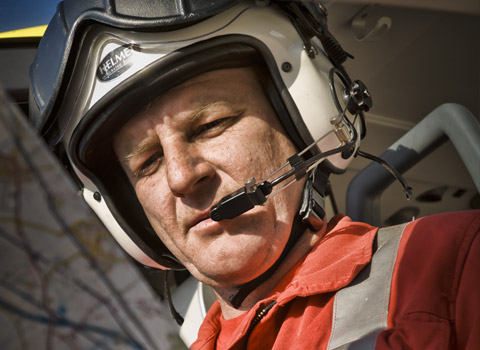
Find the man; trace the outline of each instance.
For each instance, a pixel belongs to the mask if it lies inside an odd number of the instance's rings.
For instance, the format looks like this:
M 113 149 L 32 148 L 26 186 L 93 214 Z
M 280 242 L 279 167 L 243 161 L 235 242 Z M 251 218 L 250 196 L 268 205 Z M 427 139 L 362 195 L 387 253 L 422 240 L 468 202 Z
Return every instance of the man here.
M 285 159 L 295 153 L 295 149 L 284 133 L 253 72 L 244 68 L 213 71 L 200 75 L 173 89 L 150 104 L 146 111 L 134 117 L 119 131 L 114 140 L 114 148 L 154 229 L 168 248 L 197 279 L 212 286 L 228 299 L 230 287 L 241 285 L 255 278 L 277 260 L 289 237 L 294 216 L 300 201 L 302 181 L 297 182 L 265 203 L 233 220 L 213 221 L 209 216 L 209 209 L 223 197 L 241 187 L 248 177 L 262 178 L 281 166 Z M 239 311 L 225 303 L 225 312 L 237 315 Z M 244 301 L 242 310 L 248 309 Z
M 435 217 L 378 232 L 376 228 L 339 216 L 326 223 L 323 202 L 329 173 L 344 171 L 355 154 L 364 131 L 363 114 L 371 105 L 370 96 L 360 81 L 352 82 L 341 65 L 347 56 L 326 28 L 326 11 L 315 2 L 275 2 L 271 4 L 227 1 L 216 4 L 197 2 L 178 10 L 172 3 L 145 2 L 144 7 L 132 8 L 119 1 L 106 8 L 103 2 L 92 6 L 68 1 L 60 5 L 38 52 L 32 71 L 31 120 L 70 165 L 82 185 L 84 197 L 126 251 L 143 264 L 162 269 L 187 268 L 191 274 L 214 289 L 218 302 L 212 307 L 192 348 L 199 349 L 322 349 L 351 348 L 406 349 L 475 348 L 479 343 L 478 281 L 480 216 L 473 212 Z M 52 46 L 58 48 L 58 56 L 52 55 Z M 437 239 L 439 228 L 446 232 Z

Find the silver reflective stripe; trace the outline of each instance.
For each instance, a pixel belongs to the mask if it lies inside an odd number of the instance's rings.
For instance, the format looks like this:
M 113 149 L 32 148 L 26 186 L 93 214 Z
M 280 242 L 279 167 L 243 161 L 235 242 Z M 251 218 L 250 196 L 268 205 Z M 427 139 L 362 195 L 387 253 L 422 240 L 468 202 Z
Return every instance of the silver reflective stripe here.
M 378 248 L 374 254 L 370 264 L 365 267 L 350 285 L 338 291 L 335 297 L 332 324 L 332 329 L 327 349 L 346 349 L 350 350 L 361 349 L 375 349 L 377 335 L 383 330 L 387 328 L 387 320 L 392 274 L 400 240 L 406 224 L 380 229 L 377 234 L 377 240 Z

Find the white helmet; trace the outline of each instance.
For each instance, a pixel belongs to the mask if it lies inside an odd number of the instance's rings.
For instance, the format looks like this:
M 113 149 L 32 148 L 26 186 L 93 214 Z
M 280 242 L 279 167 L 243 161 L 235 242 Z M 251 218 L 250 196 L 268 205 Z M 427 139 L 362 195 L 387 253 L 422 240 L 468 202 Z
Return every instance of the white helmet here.
M 302 157 L 308 157 L 348 145 L 347 152 L 330 155 L 322 164 L 332 172 L 338 173 L 345 170 L 352 158 L 364 132 L 362 112 L 371 107 L 371 100 L 361 82 L 351 82 L 341 65 L 348 57 L 329 32 L 326 25 L 326 11 L 318 2 L 284 1 L 258 2 L 240 1 L 163 1 L 147 0 L 131 2 L 124 0 L 106 2 L 102 0 L 88 1 L 66 0 L 61 3 L 40 44 L 31 72 L 30 118 L 36 128 L 68 163 L 83 189 L 83 196 L 123 248 L 142 264 L 163 269 L 184 268 L 162 243 L 150 225 L 132 187 L 113 153 L 112 138 L 115 132 L 150 101 L 169 89 L 197 75 L 211 70 L 254 65 L 260 67 L 264 88 L 285 130 L 299 151 L 315 143 Z M 358 118 L 352 121 L 347 117 L 346 110 Z

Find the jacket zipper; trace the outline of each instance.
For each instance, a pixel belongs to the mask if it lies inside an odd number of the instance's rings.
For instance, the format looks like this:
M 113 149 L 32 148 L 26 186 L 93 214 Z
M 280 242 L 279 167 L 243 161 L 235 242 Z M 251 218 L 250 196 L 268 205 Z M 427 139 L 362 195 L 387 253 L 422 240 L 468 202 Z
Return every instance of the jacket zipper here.
M 251 322 L 249 327 L 245 335 L 246 339 L 246 343 L 248 343 L 248 340 L 256 325 L 260 322 L 262 318 L 266 316 L 266 315 L 269 311 L 276 303 L 276 301 L 274 301 L 268 305 L 254 317 Z

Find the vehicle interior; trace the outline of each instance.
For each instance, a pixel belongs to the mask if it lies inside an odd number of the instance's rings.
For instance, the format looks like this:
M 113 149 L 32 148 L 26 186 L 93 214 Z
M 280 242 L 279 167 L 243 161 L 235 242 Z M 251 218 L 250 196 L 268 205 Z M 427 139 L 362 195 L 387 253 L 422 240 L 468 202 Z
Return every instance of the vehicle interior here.
M 381 226 L 393 225 L 431 214 L 450 211 L 480 209 L 480 2 L 476 0 L 379 0 L 372 2 L 361 0 L 327 0 L 323 2 L 329 13 L 329 28 L 346 51 L 355 57 L 344 64 L 352 79 L 361 79 L 368 88 L 373 100 L 373 108 L 366 113 L 367 134 L 361 145 L 361 150 L 388 160 L 401 174 L 413 191 L 411 198 L 407 199 L 402 185 L 388 170 L 368 159 L 356 157 L 345 174 L 330 176 L 331 194 L 328 198 L 328 215 L 332 216 L 336 212 L 345 213 L 355 219 Z M 36 48 L 47 23 L 42 19 L 27 24 L 21 23 L 15 28 L 0 25 L 0 84 L 24 113 L 28 113 L 29 67 L 33 60 Z M 180 313 L 185 314 L 196 285 L 191 283 L 181 283 L 188 291 L 180 291 L 174 298 Z M 21 1 L 8 1 L 0 5 L 0 21 L 21 6 Z M 158 294 L 165 292 L 155 272 L 141 271 Z M 204 314 L 211 300 L 211 296 L 200 296 Z M 47 12 L 47 19 L 53 15 L 55 8 L 53 1 Z M 185 275 L 175 277 L 178 285 L 185 280 Z M 191 335 L 183 335 L 184 342 L 189 344 Z M 28 27 L 36 27 L 34 31 L 21 31 Z
M 379 155 L 443 103 L 457 103 L 467 108 L 477 120 L 480 116 L 480 91 L 478 85 L 480 74 L 476 63 L 480 57 L 480 4 L 476 1 L 406 1 L 384 0 L 369 4 L 364 1 L 334 1 L 329 9 L 330 27 L 345 48 L 353 53 L 356 59 L 347 61 L 346 66 L 353 79 L 357 77 L 365 82 L 373 97 L 373 108 L 366 114 L 368 134 L 360 147 L 370 153 Z M 406 200 L 399 183 L 392 183 L 378 199 L 380 212 L 376 224 L 384 225 L 437 212 L 478 208 L 478 188 L 452 142 L 444 142 L 417 164 L 403 174 L 413 190 L 412 200 Z M 341 212 L 345 211 L 346 190 L 351 179 L 367 164 L 367 160 L 356 158 L 345 175 L 332 177 L 332 186 Z M 469 161 L 478 164 L 478 158 Z

